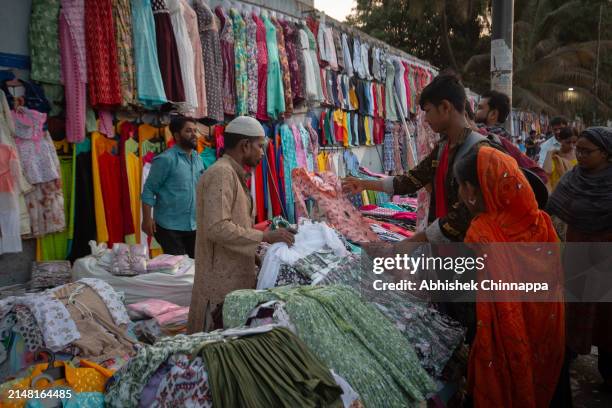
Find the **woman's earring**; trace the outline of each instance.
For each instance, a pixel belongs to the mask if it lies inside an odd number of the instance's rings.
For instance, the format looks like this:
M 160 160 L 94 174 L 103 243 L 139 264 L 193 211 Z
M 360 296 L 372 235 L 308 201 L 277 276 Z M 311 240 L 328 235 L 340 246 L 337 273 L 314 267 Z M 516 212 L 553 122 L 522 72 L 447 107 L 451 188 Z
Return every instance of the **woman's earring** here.
M 476 199 L 469 199 L 468 202 L 469 204 L 474 205 L 476 204 Z

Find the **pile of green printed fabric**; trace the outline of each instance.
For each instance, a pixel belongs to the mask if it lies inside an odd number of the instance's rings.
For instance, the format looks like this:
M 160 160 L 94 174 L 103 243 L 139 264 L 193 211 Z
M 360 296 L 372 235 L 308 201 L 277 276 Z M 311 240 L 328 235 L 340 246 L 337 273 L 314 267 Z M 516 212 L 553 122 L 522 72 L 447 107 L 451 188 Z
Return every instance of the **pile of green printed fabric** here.
M 216 408 L 320 407 L 343 408 L 343 390 L 328 367 L 298 338 L 286 328 L 269 325 L 255 328 L 219 331 L 208 334 L 180 335 L 161 339 L 153 345 L 142 348 L 135 357 L 112 378 L 105 397 L 106 406 L 121 408 L 138 407 L 191 407 Z
M 253 311 L 259 304 L 276 300 L 281 302 L 296 334 L 320 360 L 350 384 L 359 395 L 365 407 L 395 407 L 418 406 L 437 389 L 430 376 L 422 367 L 412 345 L 393 324 L 373 305 L 362 301 L 355 289 L 342 285 L 323 286 L 280 287 L 264 290 L 242 290 L 233 292 L 226 296 L 223 313 L 225 327 L 238 327 L 244 325 Z

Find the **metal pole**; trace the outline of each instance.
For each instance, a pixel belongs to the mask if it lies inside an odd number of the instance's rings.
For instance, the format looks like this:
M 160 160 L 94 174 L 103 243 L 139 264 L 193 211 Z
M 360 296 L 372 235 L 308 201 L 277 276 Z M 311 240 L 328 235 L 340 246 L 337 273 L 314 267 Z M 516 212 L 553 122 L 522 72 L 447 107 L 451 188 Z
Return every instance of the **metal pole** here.
M 513 40 L 514 0 L 492 0 L 492 30 L 491 53 L 491 89 L 507 94 L 510 99 L 512 107 L 512 76 L 513 62 L 512 58 Z M 509 115 L 504 127 L 512 133 L 512 126 L 511 115 Z
M 599 17 L 598 29 L 597 50 L 596 58 L 595 75 L 594 92 L 595 98 L 598 98 L 599 73 L 600 62 L 601 42 L 602 16 L 603 18 L 603 4 L 604 3 L 600 4 Z M 597 108 L 595 107 L 593 115 L 593 124 L 595 125 L 597 124 L 596 120 L 597 116 Z

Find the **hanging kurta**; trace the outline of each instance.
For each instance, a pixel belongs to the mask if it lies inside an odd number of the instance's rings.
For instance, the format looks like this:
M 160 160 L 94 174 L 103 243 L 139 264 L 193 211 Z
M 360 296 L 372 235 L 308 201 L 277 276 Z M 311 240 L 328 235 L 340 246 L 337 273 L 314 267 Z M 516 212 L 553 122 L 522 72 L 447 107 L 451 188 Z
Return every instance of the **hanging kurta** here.
M 266 30 L 266 41 L 268 53 L 267 92 L 267 112 L 269 117 L 273 119 L 278 118 L 281 113 L 285 112 L 285 102 L 283 85 L 283 81 L 280 63 L 277 34 L 275 26 L 268 17 L 264 16 L 263 19 Z
M 293 111 L 293 101 L 291 87 L 291 76 L 287 54 L 285 46 L 285 41 L 282 27 L 278 21 L 278 20 L 274 18 L 271 20 L 275 27 L 277 38 L 279 59 L 281 68 L 283 85 L 283 92 L 285 103 L 285 112 L 290 115 Z
M 247 63 L 248 85 L 248 111 L 250 115 L 254 115 L 257 113 L 258 103 L 258 60 L 257 49 L 258 45 L 257 38 L 257 24 L 252 14 L 244 16 L 247 24 Z
M 285 40 L 285 48 L 287 55 L 289 67 L 290 75 L 292 102 L 295 105 L 300 105 L 304 100 L 304 96 L 299 67 L 297 53 L 298 55 L 298 48 L 296 47 L 297 39 L 297 32 L 292 24 L 286 21 L 279 22 L 282 27 Z
M 317 94 L 316 101 L 320 102 L 324 100 L 324 96 L 321 78 L 321 72 L 320 67 L 318 62 L 317 47 L 315 38 L 313 34 L 308 27 L 304 26 L 303 30 L 304 30 L 307 35 L 309 43 L 309 49 L 310 57 L 313 68 L 314 75 L 316 84 Z
M 85 17 L 84 0 L 62 0 L 62 6 L 59 19 L 59 30 L 61 61 L 61 70 L 65 89 L 66 121 L 66 138 L 69 142 L 78 143 L 85 138 L 86 96 L 87 68 L 85 42 Z
M 150 0 L 131 0 L 131 9 L 132 15 L 134 56 L 136 71 L 137 101 L 146 107 L 153 107 L 161 105 L 167 102 L 166 96 L 159 66 L 156 43 L 155 24 Z
M 248 112 L 248 83 L 247 60 L 247 38 L 246 23 L 240 14 L 236 9 L 232 8 L 230 12 L 232 26 L 234 37 L 234 47 L 236 94 L 236 116 L 246 115 Z
M 194 0 L 193 6 L 197 16 L 198 27 L 202 48 L 206 90 L 207 116 L 217 121 L 221 121 L 224 119 L 223 110 L 223 98 L 222 94 L 223 68 L 219 36 L 219 29 L 217 21 L 213 12 L 203 0 Z
M 180 0 L 166 0 L 176 44 L 181 72 L 181 76 L 184 87 L 185 97 L 185 104 L 181 104 L 180 111 L 191 116 L 198 107 L 198 102 L 195 75 L 195 59 L 194 52 L 187 29 Z
M 113 16 L 115 28 L 115 36 L 117 51 L 119 75 L 122 101 L 121 105 L 125 107 L 133 103 L 136 97 L 135 68 L 133 53 L 132 17 L 131 14 L 130 0 L 113 0 Z
M 116 43 L 111 0 L 85 0 L 85 24 L 86 30 L 88 89 L 90 105 L 95 108 L 112 108 L 121 104 L 121 96 Z
M 263 232 L 252 229 L 255 214 L 252 198 L 246 184 L 246 174 L 242 167 L 228 155 L 221 158 L 203 174 L 197 187 L 197 215 L 196 268 L 189 315 L 188 329 L 189 333 L 204 331 L 205 319 L 207 308 L 212 312 L 218 304 L 222 303 L 226 294 L 238 289 L 254 288 L 256 283 L 255 256 L 256 249 L 263 239 Z
M 307 33 L 304 29 L 299 29 L 299 35 L 301 52 L 303 56 L 304 66 L 303 74 L 304 80 L 304 89 L 306 98 L 310 102 L 316 101 L 318 97 L 316 80 L 314 70 L 314 66 L 310 50 L 310 44 Z
M 199 118 L 207 117 L 207 105 L 206 90 L 205 71 L 203 59 L 202 43 L 198 27 L 198 18 L 196 13 L 186 0 L 180 0 L 187 31 L 191 45 L 193 49 L 194 59 L 194 79 L 196 88 L 197 100 L 197 108 L 192 113 L 194 117 Z
M 61 84 L 60 69 L 60 59 L 58 29 L 58 20 L 60 9 L 60 0 L 33 0 L 32 2 L 29 29 L 29 41 L 31 65 L 30 72 L 30 79 L 51 84 Z M 10 14 L 10 10 L 6 8 L 5 12 Z
M 257 47 L 258 75 L 257 80 L 258 84 L 257 101 L 257 111 L 256 118 L 261 121 L 266 121 L 269 119 L 267 113 L 267 91 L 268 69 L 268 54 L 266 34 L 266 27 L 262 19 L 254 13 L 253 18 L 257 25 L 257 34 L 256 32 Z
M 177 103 L 186 101 L 185 91 L 175 35 L 173 29 L 169 12 L 165 0 L 152 0 L 152 8 L 154 17 L 158 60 L 166 96 L 169 102 Z
M 232 20 L 230 19 L 222 8 L 219 6 L 215 9 L 215 13 L 219 20 L 221 25 L 220 40 L 221 54 L 223 65 L 223 105 L 225 114 L 230 115 L 235 115 L 236 111 L 236 97 L 235 62 L 234 37 Z

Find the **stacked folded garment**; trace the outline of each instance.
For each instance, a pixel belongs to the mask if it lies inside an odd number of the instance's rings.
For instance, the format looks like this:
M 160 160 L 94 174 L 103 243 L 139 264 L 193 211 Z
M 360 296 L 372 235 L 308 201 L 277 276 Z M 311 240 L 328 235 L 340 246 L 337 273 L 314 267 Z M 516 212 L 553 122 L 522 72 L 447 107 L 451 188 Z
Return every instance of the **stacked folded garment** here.
M 183 255 L 178 256 L 172 255 L 162 254 L 147 262 L 146 269 L 148 273 L 162 273 L 175 275 L 179 274 L 184 273 L 186 264 L 189 267 L 189 262 L 184 262 L 189 258 Z
M 170 336 L 181 333 L 185 333 L 189 311 L 189 307 L 182 307 L 167 301 L 156 299 L 149 299 L 144 301 L 128 305 L 128 309 L 132 318 L 136 320 L 147 319 L 151 319 L 141 324 L 141 329 L 153 337 L 155 337 L 157 327 L 159 327 L 159 334 Z

